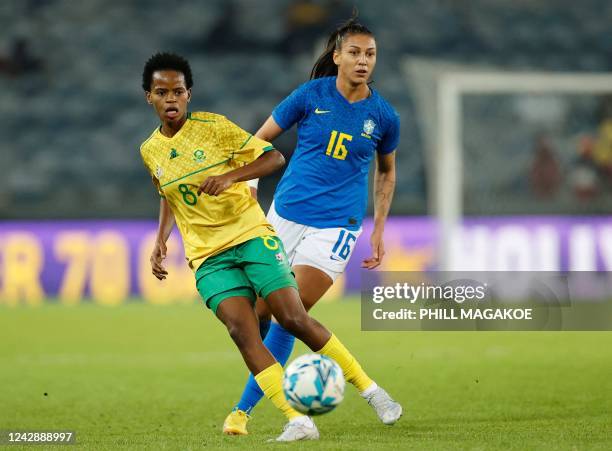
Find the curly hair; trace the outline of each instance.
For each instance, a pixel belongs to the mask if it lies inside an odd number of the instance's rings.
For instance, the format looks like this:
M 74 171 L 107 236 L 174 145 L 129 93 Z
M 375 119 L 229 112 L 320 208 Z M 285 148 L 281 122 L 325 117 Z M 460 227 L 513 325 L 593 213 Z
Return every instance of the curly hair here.
M 187 89 L 190 89 L 193 85 L 192 72 L 189 62 L 184 58 L 174 53 L 163 52 L 155 54 L 149 58 L 144 67 L 142 78 L 142 87 L 145 92 L 150 92 L 153 74 L 155 71 L 166 70 L 172 70 L 182 73 L 184 76 Z

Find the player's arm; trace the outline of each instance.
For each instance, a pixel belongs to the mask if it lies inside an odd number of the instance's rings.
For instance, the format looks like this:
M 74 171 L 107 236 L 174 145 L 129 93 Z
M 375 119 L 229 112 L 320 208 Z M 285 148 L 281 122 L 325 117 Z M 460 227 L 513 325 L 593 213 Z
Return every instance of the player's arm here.
M 269 117 L 260 128 L 256 133 L 255 136 L 267 142 L 271 142 L 279 136 L 284 131 L 276 122 L 272 116 Z M 257 200 L 258 179 L 254 179 L 248 181 L 248 182 L 252 197 Z
M 284 165 L 285 161 L 284 156 L 278 151 L 273 149 L 267 151 L 250 163 L 222 175 L 209 177 L 199 186 L 197 193 L 199 194 L 203 193 L 215 196 L 219 195 L 233 184 L 266 176 L 279 169 Z
M 372 248 L 372 255 L 364 260 L 361 266 L 368 269 L 376 268 L 382 261 L 385 252 L 384 247 L 383 234 L 386 221 L 390 208 L 393 196 L 396 181 L 395 158 L 395 151 L 385 154 L 376 153 L 376 168 L 374 176 L 374 229 L 370 240 Z
M 168 201 L 164 198 L 160 198 L 160 207 L 158 231 L 150 261 L 153 275 L 160 280 L 165 279 L 168 273 L 161 262 L 165 259 L 167 251 L 166 244 L 175 223 L 175 218 L 169 206 Z
M 267 142 L 271 142 L 279 136 L 284 130 L 278 125 L 273 116 L 269 116 L 269 117 L 260 128 L 256 133 L 255 136 Z

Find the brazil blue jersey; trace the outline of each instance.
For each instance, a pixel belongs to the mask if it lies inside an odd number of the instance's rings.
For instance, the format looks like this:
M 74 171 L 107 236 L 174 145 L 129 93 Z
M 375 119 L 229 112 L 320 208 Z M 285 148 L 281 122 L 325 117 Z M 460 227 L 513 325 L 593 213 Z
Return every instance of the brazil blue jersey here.
M 274 203 L 276 210 L 281 217 L 302 224 L 320 228 L 341 227 L 356 231 L 361 225 L 367 204 L 368 172 L 370 163 L 375 153 L 386 154 L 395 150 L 399 140 L 399 116 L 386 100 L 372 89 L 369 97 L 359 102 L 349 103 L 336 88 L 336 77 L 326 77 L 309 81 L 298 88 L 277 106 L 272 113 L 273 118 L 282 129 L 287 130 L 297 123 L 298 141 L 294 154 L 275 192 Z

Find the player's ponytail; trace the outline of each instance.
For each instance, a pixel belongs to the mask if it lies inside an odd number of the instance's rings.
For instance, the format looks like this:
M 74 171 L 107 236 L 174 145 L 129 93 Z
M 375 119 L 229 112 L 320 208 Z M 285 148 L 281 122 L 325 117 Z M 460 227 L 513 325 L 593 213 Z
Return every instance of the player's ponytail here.
M 373 33 L 364 25 L 357 21 L 357 12 L 355 9 L 352 17 L 333 32 L 328 39 L 325 51 L 318 58 L 314 65 L 310 75 L 310 79 L 319 78 L 329 76 L 336 76 L 339 70 L 333 60 L 333 53 L 340 50 L 344 39 L 350 35 L 363 34 L 368 35 L 373 37 Z

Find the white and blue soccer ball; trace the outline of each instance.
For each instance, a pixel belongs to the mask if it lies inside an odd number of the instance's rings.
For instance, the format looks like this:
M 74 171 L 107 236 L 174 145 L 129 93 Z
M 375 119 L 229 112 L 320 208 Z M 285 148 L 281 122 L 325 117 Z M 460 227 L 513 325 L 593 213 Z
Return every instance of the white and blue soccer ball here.
M 341 368 L 335 361 L 328 357 L 314 353 L 300 356 L 291 362 L 286 368 L 283 383 L 284 393 L 290 405 L 298 411 L 308 415 L 317 415 L 329 412 L 342 402 L 344 395 L 345 382 Z

